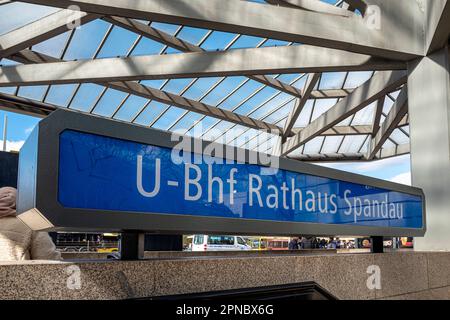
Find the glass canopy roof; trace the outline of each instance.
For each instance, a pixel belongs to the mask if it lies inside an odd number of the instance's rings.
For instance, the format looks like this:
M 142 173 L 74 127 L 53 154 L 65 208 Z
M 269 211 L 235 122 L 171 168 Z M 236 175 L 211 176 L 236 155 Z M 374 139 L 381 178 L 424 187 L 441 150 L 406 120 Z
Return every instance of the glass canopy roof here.
M 274 152 L 279 136 L 191 111 L 92 83 L 77 84 L 60 84 L 40 86 L 7 87 L 0 88 L 0 92 L 54 105 L 63 108 L 71 109 L 163 130 L 185 134 L 266 153 Z M 150 80 L 138 81 L 142 85 L 188 98 L 205 104 L 276 125 L 283 128 L 298 97 L 248 77 L 240 76 Z M 39 43 L 28 49 L 65 61 L 148 55 L 167 55 L 181 53 L 181 51 L 113 24 L 103 19 L 97 19 Z M 307 161 L 324 160 L 342 160 L 362 158 L 368 151 L 371 134 L 367 128 L 373 126 L 377 106 L 374 102 L 340 123 L 329 132 L 312 139 L 287 156 Z M 199 47 L 205 51 L 221 51 L 248 48 L 296 46 L 301 44 L 272 39 L 178 25 L 139 20 L 143 24 Z M 0 36 L 56 12 L 61 9 L 16 2 L 7 2 L 0 5 Z M 373 76 L 373 71 L 322 73 L 314 89 L 319 92 L 330 90 L 344 90 L 350 93 Z M 327 111 L 344 97 L 326 98 L 309 98 L 296 121 L 293 131 L 300 131 Z M 409 143 L 409 129 L 407 115 L 382 146 L 387 150 Z M 267 75 L 301 91 L 304 87 L 309 74 L 274 74 Z M 387 94 L 379 121 L 383 123 L 400 92 L 398 87 L 394 92 Z M 1 66 L 17 65 L 18 62 L 5 58 L 0 61 Z M 343 8 L 344 1 L 324 1 Z M 262 6 L 272 5 L 262 0 L 256 1 Z M 339 127 L 346 128 L 340 135 Z

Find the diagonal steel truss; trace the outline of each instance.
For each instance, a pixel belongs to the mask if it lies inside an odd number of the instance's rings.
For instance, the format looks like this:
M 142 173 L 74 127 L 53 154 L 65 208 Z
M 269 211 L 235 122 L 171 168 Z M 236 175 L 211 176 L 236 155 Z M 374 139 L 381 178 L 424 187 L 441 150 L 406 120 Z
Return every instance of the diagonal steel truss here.
M 450 6 L 447 0 L 422 0 L 423 6 L 404 0 L 359 0 L 337 1 L 334 5 L 316 0 L 272 0 L 258 3 L 241 0 L 153 0 L 139 6 L 134 1 L 114 0 L 24 0 L 24 2 L 61 8 L 56 12 L 7 33 L 0 34 L 0 57 L 8 64 L 0 68 L 0 87 L 15 87 L 14 92 L 0 94 L 0 109 L 42 116 L 59 107 L 75 108 L 74 101 L 82 99 L 84 85 L 93 84 L 99 88 L 97 96 L 83 111 L 98 114 L 101 104 L 111 92 L 121 92 L 123 97 L 105 116 L 171 131 L 175 131 L 262 152 L 274 153 L 304 161 L 368 161 L 409 153 L 409 139 L 406 66 L 409 61 L 447 45 L 450 32 L 449 19 Z M 75 19 L 80 26 L 100 19 L 108 26 L 90 59 L 68 61 L 67 52 L 78 45 L 74 39 L 80 29 L 67 30 L 68 23 Z M 122 28 L 136 35 L 132 45 L 118 57 L 102 57 L 101 52 L 114 41 L 113 32 Z M 55 37 L 66 35 L 66 40 L 57 56 L 40 53 L 35 47 Z M 48 103 L 50 93 L 65 84 L 73 84 L 73 90 L 64 106 Z M 160 54 L 139 56 L 134 52 L 145 40 L 161 44 Z M 44 85 L 42 96 L 32 99 L 21 96 L 22 88 Z M 215 50 L 208 49 L 207 44 L 220 34 L 227 31 L 228 41 Z M 122 114 L 136 96 L 145 102 L 124 120 Z M 381 28 L 372 27 L 374 6 L 379 10 Z M 326 78 L 330 75 L 341 77 L 340 85 L 328 86 Z M 370 73 L 366 80 L 355 84 L 351 79 L 358 73 Z M 185 78 L 191 79 L 175 92 L 170 88 Z M 195 44 L 190 41 L 193 30 L 202 34 Z M 161 27 L 161 23 L 176 24 L 175 31 Z M 0 6 L 18 5 L 10 1 L 0 1 Z M 245 45 L 250 36 L 254 39 L 254 45 Z M 71 11 L 68 6 L 76 6 L 81 10 Z M 190 97 L 195 90 L 200 91 L 195 98 Z

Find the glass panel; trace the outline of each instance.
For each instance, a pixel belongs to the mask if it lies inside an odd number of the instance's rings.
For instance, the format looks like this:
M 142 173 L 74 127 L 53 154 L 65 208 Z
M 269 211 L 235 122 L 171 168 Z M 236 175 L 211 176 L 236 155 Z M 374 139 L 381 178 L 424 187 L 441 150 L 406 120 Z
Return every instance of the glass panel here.
M 188 131 L 194 123 L 196 123 L 203 115 L 197 113 L 191 112 L 189 112 L 171 128 L 170 127 L 170 131 L 179 133 L 180 134 L 186 134 L 191 135 Z
M 207 77 L 209 78 L 201 78 L 196 81 L 195 82 L 183 95 L 185 97 L 190 99 L 199 100 L 211 87 L 215 85 L 220 81 L 223 79 L 221 78 L 215 77 L 211 78 Z
M 388 140 L 383 144 L 383 148 L 393 148 L 397 146 L 392 142 L 393 141 Z
M 127 95 L 126 93 L 119 91 L 111 89 L 108 89 L 102 97 L 93 111 L 93 113 L 100 115 L 105 116 L 111 117 L 118 107 L 119 105 Z
M 12 3 L 5 4 L 1 6 L 1 12 L 4 17 L 11 17 L 7 19 L 0 19 L 0 35 L 4 34 L 49 15 L 61 9 L 55 8 L 31 4 L 16 2 L 10 2 Z
M 324 137 L 317 137 L 305 144 L 305 147 L 303 153 L 306 154 L 319 154 L 322 144 L 324 140 Z
M 354 116 L 352 115 L 350 116 L 341 122 L 336 125 L 337 126 L 348 126 L 350 125 L 352 121 Z
M 377 101 L 375 101 L 375 102 L 371 104 L 355 114 L 355 116 L 351 124 L 354 125 L 370 125 L 372 124 L 377 105 Z
M 164 47 L 164 45 L 160 43 L 150 39 L 146 38 L 141 38 L 141 39 L 132 52 L 131 56 L 150 55 L 155 55 L 160 54 L 161 51 Z
M 143 108 L 145 104 L 148 100 L 144 98 L 136 96 L 130 96 L 125 102 L 122 106 L 117 113 L 114 118 L 117 119 L 125 121 L 131 121 L 138 113 Z
M 270 47 L 281 46 L 285 46 L 289 44 L 289 42 L 280 40 L 269 39 L 269 40 L 265 42 L 262 46 L 263 47 Z
M 190 135 L 194 137 L 199 137 L 201 136 L 209 129 L 214 125 L 220 122 L 221 121 L 211 117 L 206 117 L 203 119 L 192 128 L 189 132 Z
M 130 48 L 139 36 L 135 33 L 127 30 L 120 27 L 115 26 L 105 42 L 105 43 L 99 53 L 98 58 L 106 58 L 122 56 L 126 56 Z
M 383 108 L 383 112 L 386 116 L 388 114 L 392 107 L 394 103 L 394 101 L 389 95 L 387 96 L 386 96 Z
M 409 137 L 404 134 L 401 130 L 397 129 L 395 129 L 392 133 L 390 137 L 393 140 L 398 144 L 406 144 L 410 142 Z
M 370 140 L 368 137 L 364 143 L 363 147 L 362 147 L 360 152 L 363 154 L 366 154 L 369 150 L 369 144 Z
M 48 87 L 49 86 L 28 86 L 26 87 L 20 87 L 18 95 L 22 97 L 40 101 L 42 100 L 45 93 Z
M 168 105 L 160 103 L 161 102 L 152 101 L 138 117 L 135 121 L 137 123 L 143 125 L 150 125 L 156 118 L 162 112 L 168 108 Z
M 0 91 L 1 93 L 10 94 L 14 94 L 16 91 L 16 87 L 0 87 Z
M 284 93 L 279 93 L 271 99 L 266 103 L 262 104 L 262 105 L 257 107 L 256 110 L 255 110 L 248 114 L 251 117 L 256 119 L 260 119 L 266 115 L 270 112 L 275 110 L 279 107 L 287 103 L 293 99 L 291 95 Z
M 295 100 L 292 100 L 292 101 L 281 108 L 277 111 L 268 116 L 263 118 L 264 121 L 270 123 L 274 123 L 280 120 L 280 119 L 288 117 L 289 114 L 294 106 Z
M 177 36 L 180 40 L 186 41 L 192 44 L 196 44 L 197 45 L 204 37 L 208 32 L 209 31 L 205 29 L 201 29 L 193 27 L 184 26 Z
M 402 127 L 403 130 L 409 135 L 410 135 L 410 126 L 409 125 L 407 126 Z
M 77 85 L 75 84 L 67 84 L 65 85 L 53 85 L 51 86 L 46 99 L 45 102 L 58 105 L 61 106 L 67 106 L 74 91 Z
M 322 150 L 321 154 L 330 154 L 337 153 L 339 147 L 341 143 L 344 138 L 343 136 L 330 136 L 326 137 Z
M 176 94 L 180 94 L 183 89 L 192 82 L 193 79 L 187 78 L 189 79 L 174 79 L 169 81 L 164 87 L 164 91 L 165 91 Z
M 311 121 L 313 121 L 326 112 L 335 105 L 336 105 L 337 101 L 337 99 L 317 99 L 315 104 L 314 109 L 313 115 Z
M 70 44 L 64 57 L 65 60 L 85 59 L 89 59 L 93 58 L 94 54 L 97 50 L 108 29 L 110 24 L 100 19 L 98 19 L 84 25 L 75 31 L 74 35 Z
M 276 77 L 276 79 L 280 81 L 285 83 L 290 84 L 300 81 L 300 79 L 299 78 L 303 76 L 300 74 L 282 74 Z M 302 77 L 305 78 L 306 80 L 306 77 Z
M 293 83 L 291 85 L 298 89 L 303 89 L 305 85 L 307 78 L 307 77 L 308 76 L 304 75 L 302 76 L 297 80 Z
M 233 109 L 246 99 L 253 93 L 257 90 L 258 90 L 264 87 L 264 86 L 259 83 L 255 81 L 251 80 L 252 81 L 249 81 L 229 97 L 223 102 L 219 105 L 220 108 L 229 110 Z
M 252 48 L 253 48 L 257 46 L 263 39 L 263 38 L 251 36 L 243 35 L 229 48 L 232 49 Z
M 203 49 L 207 51 L 211 51 L 224 50 L 224 49 L 236 35 L 236 34 L 225 32 L 218 31 L 214 31 L 208 38 L 201 46 Z
M 265 103 L 271 98 L 271 99 L 275 98 L 278 93 L 279 95 L 278 91 L 274 89 L 269 87 L 265 87 L 265 88 L 248 100 L 238 108 L 235 112 L 241 114 L 247 114 L 258 107 Z
M 71 105 L 69 106 L 70 108 L 82 111 L 86 111 L 90 110 L 90 109 L 97 99 L 99 95 L 104 89 L 104 87 L 94 84 L 82 84 L 79 89 Z
M 142 85 L 147 86 L 158 89 L 161 89 L 162 87 L 166 82 L 166 80 L 161 79 L 159 80 L 144 80 L 140 82 Z
M 319 89 L 341 89 L 345 80 L 346 72 L 329 72 L 325 73 L 322 73 L 321 79 L 320 82 Z
M 355 154 L 359 152 L 359 150 L 367 138 L 367 136 L 346 136 L 343 141 L 341 147 L 338 152 L 340 153 L 347 154 Z
M 297 127 L 302 128 L 307 126 L 310 122 L 312 110 L 314 103 L 315 100 L 309 99 L 306 103 L 300 114 L 300 115 L 295 124 L 294 127 Z
M 152 127 L 157 129 L 166 130 L 173 124 L 174 120 L 175 119 L 181 116 L 181 114 L 185 112 L 185 110 L 175 107 L 172 106 L 152 125 Z
M 373 73 L 372 71 L 359 71 L 357 72 L 350 72 L 345 83 L 344 88 L 348 89 L 349 88 L 355 88 L 360 86 L 372 77 Z
M 208 130 L 204 136 L 202 136 L 203 139 L 210 140 L 215 140 L 223 135 L 223 133 L 230 129 L 234 124 L 229 122 L 223 121 L 220 122 L 220 123 L 210 130 Z
M 18 65 L 22 64 L 15 61 L 4 58 L 0 60 L 1 63 L 0 66 L 12 66 Z
M 251 139 L 255 138 L 256 135 L 258 135 L 259 131 L 255 129 L 249 129 L 243 135 L 239 136 L 236 140 L 236 146 L 241 147 L 248 145 L 248 143 Z
M 203 102 L 210 105 L 215 106 L 223 99 L 228 95 L 239 85 L 243 83 L 247 79 L 244 77 L 228 77 L 222 82 L 211 92 L 201 101 Z
M 179 26 L 177 25 L 164 23 L 158 22 L 152 22 L 151 25 L 152 27 L 160 30 L 171 35 L 174 35 L 179 28 Z
M 67 42 L 70 32 L 66 32 L 43 42 L 37 44 L 33 46 L 33 51 L 59 58 L 60 57 L 65 46 Z

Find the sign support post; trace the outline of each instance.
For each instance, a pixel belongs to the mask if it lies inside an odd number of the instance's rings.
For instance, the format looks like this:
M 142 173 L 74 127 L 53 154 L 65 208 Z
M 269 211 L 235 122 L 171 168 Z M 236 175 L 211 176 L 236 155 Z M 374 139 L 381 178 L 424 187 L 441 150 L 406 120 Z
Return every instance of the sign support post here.
M 384 237 L 380 236 L 375 236 L 371 237 L 372 246 L 371 249 L 371 253 L 384 253 L 384 245 L 383 243 Z
M 120 259 L 129 261 L 130 260 L 139 260 L 144 258 L 144 241 L 145 237 L 144 233 L 128 231 L 121 233 L 120 246 Z

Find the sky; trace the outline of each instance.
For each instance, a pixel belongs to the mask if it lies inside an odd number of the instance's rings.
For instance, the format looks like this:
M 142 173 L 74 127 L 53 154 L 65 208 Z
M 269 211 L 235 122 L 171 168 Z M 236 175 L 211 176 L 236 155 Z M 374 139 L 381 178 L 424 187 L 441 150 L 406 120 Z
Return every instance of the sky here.
M 321 164 L 337 169 L 410 185 L 410 159 L 408 155 L 369 163 L 343 163 Z M 173 124 L 175 119 L 181 119 L 171 130 L 173 131 L 201 119 L 201 114 L 187 113 L 183 110 L 152 101 L 135 121 L 139 124 L 148 124 L 154 122 L 153 127 L 167 131 Z M 82 27 L 75 34 L 72 43 L 78 43 L 69 47 L 63 59 L 69 60 L 78 59 L 90 59 L 108 27 L 106 23 L 100 20 L 96 20 Z M 7 150 L 18 151 L 38 122 L 38 118 L 7 112 L 0 110 L 0 149 L 3 145 L 3 119 L 6 114 L 8 118 Z M 2 7 L 3 13 L 15 19 L 0 19 L 0 35 L 52 13 L 57 9 L 21 3 L 12 3 Z M 246 79 L 242 77 L 229 77 L 201 101 L 225 109 L 231 108 L 257 89 L 254 83 L 248 83 L 222 103 L 218 104 L 222 97 L 233 90 L 237 85 Z M 121 28 L 114 28 L 98 56 L 100 58 L 124 56 L 138 35 Z M 69 107 L 86 112 L 102 89 L 99 85 L 85 84 L 80 87 L 79 92 Z M 334 105 L 336 101 L 332 99 L 318 100 L 311 114 L 312 105 L 306 105 L 296 124 L 299 128 L 304 126 Z M 123 99 L 125 94 L 109 89 L 95 108 L 94 113 L 105 116 L 110 116 L 118 102 Z M 46 102 L 66 107 L 75 85 L 62 85 L 53 87 L 47 94 Z M 68 36 L 68 32 L 33 47 L 33 50 L 54 56 L 58 56 Z M 136 97 L 127 100 L 115 117 L 121 120 L 129 121 L 146 100 Z M 235 35 L 223 32 L 214 32 L 202 46 L 206 50 L 222 49 Z M 199 81 L 182 95 L 192 99 L 198 99 L 218 78 L 206 78 Z M 266 88 L 242 105 L 236 112 L 244 114 L 273 94 L 274 89 Z M 146 39 L 139 43 L 133 51 L 133 55 L 148 54 L 158 54 L 162 47 L 159 43 Z M 258 119 L 275 106 L 289 101 L 289 95 L 282 93 L 259 110 L 248 115 Z M 186 26 L 178 37 L 196 44 L 207 31 Z M 34 99 L 41 99 L 47 87 L 21 87 L 18 95 Z M 178 94 L 191 79 L 178 79 L 170 81 L 163 90 Z M 343 73 L 330 73 L 326 75 L 326 88 L 341 87 L 343 79 Z M 231 48 L 253 47 L 262 39 L 243 35 Z M 372 117 L 370 107 L 358 112 L 352 124 L 366 124 Z M 367 73 L 351 73 L 346 83 L 352 87 L 352 76 L 355 87 L 371 76 Z M 296 81 L 296 75 L 283 75 L 278 79 L 288 82 L 294 81 L 293 86 L 302 87 L 305 79 Z M 264 121 L 272 122 L 285 113 L 290 113 L 292 102 Z M 153 23 L 152 26 L 173 34 L 178 27 L 166 24 Z M 320 137 L 304 146 L 312 153 L 323 144 Z M 349 143 L 346 152 L 355 152 L 361 143 L 353 139 L 355 142 Z M 207 128 L 216 124 L 216 120 L 207 117 L 201 122 Z M 162 80 L 155 81 L 142 81 L 144 85 L 159 88 Z M 404 143 L 407 136 L 395 131 L 397 143 Z M 286 45 L 282 41 L 270 40 L 263 46 Z M 14 94 L 15 88 L 0 88 L 2 92 Z M 230 130 L 227 123 L 221 123 L 218 128 L 224 131 Z M 393 103 L 387 99 L 384 113 L 388 112 Z M 7 65 L 13 63 L 4 59 L 0 64 Z M 168 49 L 166 53 L 177 53 L 175 49 Z M 251 136 L 254 131 L 243 128 Z M 282 127 L 284 123 L 276 123 Z M 325 146 L 334 147 L 330 143 Z M 332 0 L 325 1 L 334 4 Z

